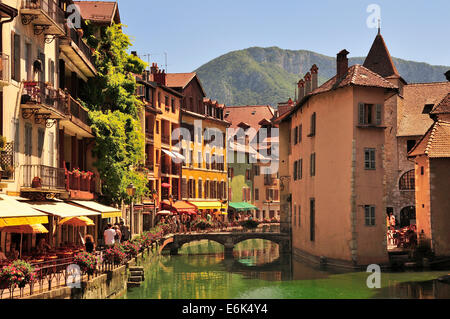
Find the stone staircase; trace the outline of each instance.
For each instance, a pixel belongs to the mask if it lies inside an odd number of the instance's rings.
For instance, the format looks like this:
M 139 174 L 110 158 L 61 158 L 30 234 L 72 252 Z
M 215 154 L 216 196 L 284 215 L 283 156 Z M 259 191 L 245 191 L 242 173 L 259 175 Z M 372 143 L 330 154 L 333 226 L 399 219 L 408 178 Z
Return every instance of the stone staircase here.
M 144 280 L 144 268 L 139 266 L 134 266 L 129 268 L 130 274 L 128 278 L 127 287 L 130 288 L 135 287 L 139 287 Z

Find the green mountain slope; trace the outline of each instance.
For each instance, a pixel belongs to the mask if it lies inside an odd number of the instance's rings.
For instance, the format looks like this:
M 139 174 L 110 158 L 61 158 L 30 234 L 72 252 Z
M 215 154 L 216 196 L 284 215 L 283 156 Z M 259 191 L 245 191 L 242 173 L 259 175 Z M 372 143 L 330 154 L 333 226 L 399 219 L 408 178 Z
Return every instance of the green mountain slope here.
M 319 68 L 319 85 L 334 76 L 336 71 L 335 58 L 304 50 L 284 50 L 277 47 L 261 48 L 259 46 L 227 53 L 205 64 L 196 70 L 209 97 L 227 105 L 248 105 L 269 104 L 275 107 L 278 102 L 286 101 L 290 97 L 294 97 L 297 82 L 310 68 L 315 63 Z M 434 66 L 427 64 L 393 58 L 395 64 L 399 72 L 408 83 L 417 82 L 424 82 L 445 81 L 444 72 L 450 69 L 446 66 Z M 350 65 L 363 63 L 364 57 L 349 58 Z

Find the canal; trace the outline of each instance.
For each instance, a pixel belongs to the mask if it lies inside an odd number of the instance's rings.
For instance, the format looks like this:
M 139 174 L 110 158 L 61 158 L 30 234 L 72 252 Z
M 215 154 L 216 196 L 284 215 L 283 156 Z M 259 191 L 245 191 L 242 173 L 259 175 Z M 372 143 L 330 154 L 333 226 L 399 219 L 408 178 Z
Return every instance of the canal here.
M 450 298 L 450 285 L 436 281 L 440 276 L 447 275 L 449 271 L 387 272 L 381 274 L 381 289 L 369 289 L 366 283 L 369 273 L 363 272 L 335 272 L 320 270 L 297 261 L 290 261 L 279 257 L 277 244 L 262 240 L 248 240 L 236 246 L 234 252 L 234 259 L 224 259 L 223 248 L 219 244 L 208 241 L 201 241 L 184 245 L 177 256 L 160 255 L 145 270 L 145 280 L 141 287 L 129 289 L 121 298 L 134 299 L 271 299 L 348 298 L 364 299 L 369 298 Z

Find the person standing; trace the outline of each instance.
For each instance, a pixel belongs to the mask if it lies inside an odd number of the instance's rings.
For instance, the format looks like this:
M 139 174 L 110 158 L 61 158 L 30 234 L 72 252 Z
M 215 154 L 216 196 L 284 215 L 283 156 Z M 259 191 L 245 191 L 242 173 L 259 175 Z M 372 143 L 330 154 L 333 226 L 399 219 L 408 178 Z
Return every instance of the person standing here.
M 127 241 L 130 240 L 130 233 L 128 228 L 129 227 L 125 225 L 123 219 L 120 223 L 120 230 L 122 234 L 122 239 L 123 241 Z
M 114 227 L 115 232 L 116 230 L 116 235 L 114 237 L 115 242 L 120 243 L 121 243 L 122 238 L 122 234 L 120 230 L 120 228 L 118 224 L 117 223 Z
M 93 253 L 95 250 L 95 245 L 93 237 L 90 235 L 86 235 L 85 240 L 85 248 L 86 252 L 91 253 Z
M 108 223 L 107 228 L 104 232 L 104 236 L 105 244 L 108 248 L 114 246 L 115 242 L 116 231 L 113 229 L 111 224 L 109 224 Z

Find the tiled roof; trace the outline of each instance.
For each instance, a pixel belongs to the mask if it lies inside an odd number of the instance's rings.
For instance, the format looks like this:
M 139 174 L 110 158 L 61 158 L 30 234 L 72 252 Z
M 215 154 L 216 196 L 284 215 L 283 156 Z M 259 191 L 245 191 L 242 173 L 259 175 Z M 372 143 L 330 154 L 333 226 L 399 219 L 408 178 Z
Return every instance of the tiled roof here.
M 403 87 L 403 98 L 398 99 L 397 116 L 397 136 L 422 136 L 432 124 L 433 121 L 428 114 L 423 114 L 423 111 L 426 104 L 436 105 L 443 100 L 446 95 L 450 92 L 450 82 L 438 82 L 434 83 L 424 83 L 408 84 Z
M 450 112 L 450 93 L 448 93 L 440 103 L 434 107 L 434 109 L 429 113 L 432 114 L 449 114 Z
M 118 10 L 118 5 L 116 1 L 74 1 L 75 4 L 79 6 L 83 19 L 90 20 L 102 23 L 110 23 L 114 22 L 116 23 L 120 23 L 120 16 Z
M 194 72 L 190 72 L 192 73 L 167 73 L 166 76 L 166 85 L 173 88 L 179 88 L 184 89 L 194 78 L 198 80 L 197 81 L 205 97 L 207 95 L 206 94 L 202 85 L 196 73 Z
M 170 87 L 178 87 L 185 88 L 196 75 L 196 73 L 167 73 L 166 76 L 166 85 Z
M 417 156 L 425 154 L 431 158 L 450 158 L 450 122 L 442 121 L 436 121 L 409 154 L 410 158 L 411 157 Z
M 364 62 L 363 66 L 384 77 L 393 76 L 391 75 L 400 76 L 392 60 L 391 56 L 389 52 L 382 36 L 378 33 L 366 58 Z
M 231 128 L 237 129 L 240 123 L 244 121 L 248 125 L 256 131 L 258 131 L 260 128 L 259 122 L 264 119 L 272 119 L 274 115 L 274 109 L 269 105 L 254 105 L 252 106 L 249 105 L 245 106 L 225 106 L 225 119 L 232 123 Z M 250 141 L 252 141 L 256 134 L 250 134 L 249 137 Z
M 376 87 L 394 90 L 398 88 L 393 84 L 379 75 L 361 65 L 356 64 L 348 68 L 347 73 L 339 80 L 336 75 L 308 94 L 301 100 L 297 104 L 294 108 L 287 112 L 279 114 L 279 115 L 275 122 L 279 123 L 290 117 L 298 108 L 314 95 L 350 86 L 355 86 Z
M 353 85 L 359 86 L 376 87 L 391 89 L 396 89 L 397 87 L 379 75 L 359 64 L 349 67 L 347 72 L 344 77 L 340 80 L 335 76 L 316 89 L 309 93 L 312 95 L 348 86 Z

